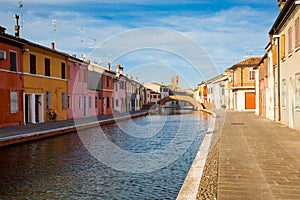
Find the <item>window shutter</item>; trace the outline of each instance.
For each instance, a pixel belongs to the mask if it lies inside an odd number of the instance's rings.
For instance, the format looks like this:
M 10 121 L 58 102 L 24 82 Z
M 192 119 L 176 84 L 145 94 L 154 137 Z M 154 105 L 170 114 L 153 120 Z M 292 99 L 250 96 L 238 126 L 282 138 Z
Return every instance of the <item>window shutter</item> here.
M 285 58 L 285 34 L 284 34 L 280 36 L 280 57 L 281 59 Z

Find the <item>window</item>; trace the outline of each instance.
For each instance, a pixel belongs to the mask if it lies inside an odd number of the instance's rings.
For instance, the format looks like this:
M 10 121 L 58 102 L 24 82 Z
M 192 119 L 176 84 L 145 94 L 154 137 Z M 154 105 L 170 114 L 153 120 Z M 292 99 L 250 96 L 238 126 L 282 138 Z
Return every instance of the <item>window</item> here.
M 50 91 L 46 91 L 46 109 L 49 110 L 51 109 L 51 95 Z
M 249 70 L 249 80 L 255 80 L 255 71 L 253 70 Z
M 111 107 L 110 106 L 110 99 L 111 98 L 107 97 L 107 108 Z
M 93 97 L 89 96 L 89 108 L 92 108 L 92 98 Z
M 300 73 L 299 73 L 295 75 L 295 107 L 296 109 L 300 109 Z
M 281 59 L 285 58 L 285 35 L 284 34 L 280 36 L 280 57 Z
M 108 88 L 109 86 L 109 77 L 106 77 L 107 85 Z
M 17 69 L 17 53 L 12 51 L 10 51 L 10 71 L 15 71 L 16 73 Z
M 87 75 L 88 77 L 87 70 L 85 69 L 83 70 L 84 74 L 83 81 L 86 82 L 87 82 Z
M 106 78 L 103 74 L 101 77 L 101 80 L 104 87 L 106 83 Z
M 284 80 L 286 79 L 282 80 L 282 107 L 286 107 L 286 80 Z
M 116 99 L 115 103 L 116 101 L 116 107 L 120 106 L 119 105 L 118 99 Z
M 99 98 L 95 97 L 95 108 L 98 108 L 98 99 Z
M 115 84 L 115 91 L 118 91 L 118 84 Z
M 70 109 L 70 106 L 71 98 L 72 97 L 68 96 L 68 109 Z
M 17 113 L 18 111 L 18 92 L 16 91 L 11 91 L 10 94 L 10 113 Z
M 82 106 L 82 98 L 83 97 L 79 96 L 79 107 L 81 110 Z
M 120 83 L 120 89 L 124 89 L 125 88 L 124 85 L 124 81 L 123 81 L 118 82 Z
M 66 93 L 64 92 L 62 92 L 62 109 L 66 109 L 67 105 L 65 104 L 67 103 L 66 100 Z
M 46 58 L 45 59 L 45 76 L 50 76 L 50 59 Z
M 36 74 L 36 56 L 31 54 L 30 55 L 30 73 L 32 74 Z
M 78 73 L 78 81 L 81 81 L 82 79 L 82 70 L 83 69 L 79 68 Z
M 300 47 L 299 34 L 299 16 L 295 21 L 295 48 Z
M 121 98 L 121 103 L 122 105 L 120 106 L 124 107 L 125 106 L 125 102 L 124 98 Z
M 288 30 L 288 54 L 292 53 L 292 28 L 291 26 Z
M 61 77 L 62 79 L 66 79 L 66 74 L 65 63 L 61 63 Z

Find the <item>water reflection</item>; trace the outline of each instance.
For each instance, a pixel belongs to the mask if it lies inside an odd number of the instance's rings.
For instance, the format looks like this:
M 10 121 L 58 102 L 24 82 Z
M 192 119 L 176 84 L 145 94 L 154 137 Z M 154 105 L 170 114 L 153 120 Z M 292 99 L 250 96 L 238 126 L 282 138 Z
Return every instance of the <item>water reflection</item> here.
M 76 133 L 50 138 L 33 142 L 2 148 L 0 152 L 0 199 L 60 199 L 64 198 L 71 199 L 175 199 L 178 193 L 201 142 L 207 126 L 207 121 L 200 120 L 199 113 L 185 115 L 184 119 L 187 119 L 185 129 L 186 134 L 196 130 L 197 133 L 188 149 L 173 163 L 159 170 L 149 173 L 130 173 L 115 170 L 103 164 L 90 155 L 84 146 Z M 178 123 L 178 116 L 174 115 L 170 116 L 156 116 L 155 122 L 159 124 L 159 118 L 167 120 L 161 133 L 150 138 L 142 138 L 138 139 L 122 132 L 118 125 L 114 124 L 102 127 L 107 138 L 119 147 L 125 150 L 137 153 L 154 151 L 154 150 L 166 148 L 170 143 L 174 137 L 174 131 Z M 147 117 L 135 119 L 134 122 L 141 125 L 145 125 L 151 121 L 149 116 Z M 93 132 L 94 129 L 90 129 L 86 132 Z M 178 143 L 177 148 L 184 144 Z M 124 122 L 123 126 L 126 126 L 126 121 Z

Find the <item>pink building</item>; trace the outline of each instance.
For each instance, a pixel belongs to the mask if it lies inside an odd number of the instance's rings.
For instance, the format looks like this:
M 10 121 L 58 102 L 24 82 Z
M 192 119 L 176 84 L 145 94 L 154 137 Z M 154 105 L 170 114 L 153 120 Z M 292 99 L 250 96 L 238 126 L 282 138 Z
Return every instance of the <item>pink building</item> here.
M 88 116 L 98 116 L 99 114 L 99 108 L 98 110 L 99 104 L 99 91 L 92 90 L 88 90 Z
M 68 100 L 69 104 L 68 115 L 68 119 L 87 117 L 89 108 L 88 107 L 89 96 L 87 84 L 88 84 L 88 63 L 85 62 L 77 58 L 70 56 L 68 60 L 68 63 L 70 67 L 70 73 L 68 83 Z
M 117 64 L 116 67 L 116 69 L 117 81 L 114 82 L 114 98 L 113 96 L 114 102 L 113 104 L 114 108 L 114 112 L 120 112 L 118 113 L 125 112 L 126 112 L 126 82 L 127 78 L 122 75 L 123 71 L 123 67 Z
M 161 98 L 161 94 L 157 92 L 153 91 L 151 91 L 150 94 L 150 102 L 153 103 L 157 103 Z

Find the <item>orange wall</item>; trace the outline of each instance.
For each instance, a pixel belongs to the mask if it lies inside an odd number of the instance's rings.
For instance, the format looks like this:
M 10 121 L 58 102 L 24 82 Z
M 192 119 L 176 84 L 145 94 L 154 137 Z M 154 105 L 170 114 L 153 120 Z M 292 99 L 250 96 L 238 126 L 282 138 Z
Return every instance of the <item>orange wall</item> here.
M 51 95 L 51 109 L 57 113 L 57 120 L 63 120 L 67 119 L 68 112 L 67 108 L 62 110 L 62 92 L 66 93 L 66 98 L 68 95 L 68 84 L 67 80 L 69 76 L 69 66 L 66 61 L 67 61 L 67 57 L 57 53 L 51 50 L 47 50 L 42 48 L 29 45 L 23 48 L 28 48 L 29 50 L 28 52 L 24 52 L 23 63 L 25 75 L 24 76 L 24 93 L 30 93 L 43 94 L 44 100 L 43 104 L 44 106 L 44 120 L 47 121 L 47 114 L 48 110 L 46 108 L 46 91 L 50 91 Z M 36 74 L 30 74 L 30 54 L 36 55 Z M 50 59 L 50 68 L 51 70 L 50 77 L 45 76 L 45 58 Z M 62 79 L 61 68 L 61 63 L 65 63 L 66 79 Z

